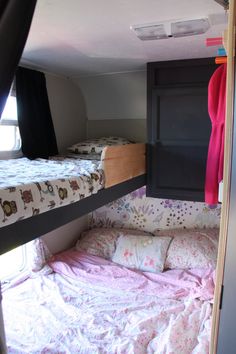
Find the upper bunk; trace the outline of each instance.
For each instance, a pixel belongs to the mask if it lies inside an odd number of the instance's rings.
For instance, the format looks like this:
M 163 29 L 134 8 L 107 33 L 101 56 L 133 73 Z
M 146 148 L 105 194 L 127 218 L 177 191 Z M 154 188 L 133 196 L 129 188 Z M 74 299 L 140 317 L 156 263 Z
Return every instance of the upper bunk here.
M 145 143 L 127 143 L 121 139 L 123 143 L 119 141 L 110 141 L 109 145 L 100 147 L 100 155 L 93 146 L 91 153 L 81 153 L 81 149 L 88 149 L 83 145 L 74 145 L 66 156 L 56 156 L 47 160 L 41 159 L 31 160 L 24 158 L 0 161 L 0 254 L 4 253 L 15 247 L 34 239 L 92 211 L 146 184 L 145 163 Z

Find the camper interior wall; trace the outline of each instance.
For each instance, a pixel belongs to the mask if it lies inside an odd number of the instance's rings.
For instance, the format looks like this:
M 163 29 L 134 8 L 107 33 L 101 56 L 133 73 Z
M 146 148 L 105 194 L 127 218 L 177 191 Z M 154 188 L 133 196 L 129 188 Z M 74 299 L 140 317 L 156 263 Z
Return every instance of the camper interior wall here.
M 47 85 L 49 102 L 58 146 L 59 152 L 63 152 L 69 146 L 86 138 L 86 108 L 84 100 L 78 85 L 77 87 L 72 80 L 62 76 L 57 76 L 46 73 L 46 81 Z
M 5 343 L 5 334 L 3 320 L 3 316 L 2 311 L 1 300 L 0 302 L 0 353 L 3 354 L 7 353 Z M 1 296 L 1 291 L 0 293 L 0 298 Z
M 74 80 L 76 84 L 81 90 L 85 99 L 87 112 L 87 136 L 90 138 L 107 135 L 116 135 L 126 137 L 135 141 L 142 142 L 146 142 L 146 70 L 138 71 L 82 77 Z
M 62 153 L 66 150 L 66 148 L 74 143 L 86 139 L 86 106 L 81 92 L 79 88 L 71 79 L 62 76 L 58 76 L 47 73 L 45 74 L 49 101 L 59 152 Z M 75 240 L 77 239 L 80 232 L 87 228 L 87 216 L 77 219 L 70 223 L 43 236 L 43 238 L 49 249 L 53 254 L 64 250 L 72 246 Z
M 69 223 L 65 225 L 42 236 L 42 238 L 46 244 L 48 248 L 52 254 L 55 254 L 64 250 L 68 249 L 74 245 L 80 234 L 80 233 L 88 228 L 88 216 L 86 215 Z

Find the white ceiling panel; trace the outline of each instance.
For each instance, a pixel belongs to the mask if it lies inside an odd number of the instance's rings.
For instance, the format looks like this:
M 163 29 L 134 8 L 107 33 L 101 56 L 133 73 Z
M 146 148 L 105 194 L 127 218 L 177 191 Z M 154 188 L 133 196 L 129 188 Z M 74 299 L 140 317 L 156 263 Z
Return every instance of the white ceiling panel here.
M 226 27 L 226 15 L 222 7 L 213 0 L 65 0 L 38 0 L 30 32 L 21 61 L 33 67 L 56 73 L 74 77 L 119 72 L 141 70 L 145 69 L 145 64 L 150 61 L 196 58 L 212 56 L 216 56 L 216 47 L 205 47 L 205 38 L 210 37 L 221 36 L 223 31 Z M 169 21 L 179 19 L 192 19 L 210 16 L 211 26 L 205 34 L 188 37 L 143 41 L 137 38 L 134 32 L 130 30 L 130 25 Z

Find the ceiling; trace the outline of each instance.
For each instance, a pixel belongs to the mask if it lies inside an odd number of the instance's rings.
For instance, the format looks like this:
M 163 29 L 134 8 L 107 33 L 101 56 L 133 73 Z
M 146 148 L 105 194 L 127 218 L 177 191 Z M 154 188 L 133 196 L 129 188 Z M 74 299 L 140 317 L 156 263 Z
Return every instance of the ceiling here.
M 73 77 L 89 76 L 117 72 L 144 70 L 146 62 L 180 59 L 207 57 L 216 55 L 216 47 L 205 47 L 205 38 L 210 37 L 221 36 L 227 20 L 224 9 L 213 0 L 73 0 L 38 0 L 31 28 L 22 58 L 21 63 L 31 67 L 46 71 Z M 137 38 L 134 32 L 130 30 L 130 25 L 142 24 L 180 19 L 191 19 L 210 16 L 211 28 L 204 34 L 188 37 L 143 41 Z

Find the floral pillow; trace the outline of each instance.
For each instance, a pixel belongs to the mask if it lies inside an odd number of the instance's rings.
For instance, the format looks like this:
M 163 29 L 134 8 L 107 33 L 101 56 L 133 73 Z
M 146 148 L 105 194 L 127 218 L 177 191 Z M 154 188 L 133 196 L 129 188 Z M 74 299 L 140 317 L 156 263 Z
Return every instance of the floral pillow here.
M 203 268 L 216 267 L 217 255 L 218 249 L 218 245 L 219 229 L 175 229 L 171 230 L 163 230 L 155 231 L 156 236 L 169 236 L 173 237 L 172 241 L 168 250 L 165 265 L 165 269 L 180 269 L 199 268 Z
M 90 230 L 83 232 L 77 242 L 75 248 L 80 251 L 84 251 L 92 255 L 95 255 L 107 259 L 111 259 L 115 251 L 116 246 L 116 242 L 119 236 L 128 234 L 132 232 L 133 234 L 138 235 L 151 235 L 143 231 L 126 229 L 112 228 L 95 228 Z
M 125 138 L 117 137 L 102 137 L 95 139 L 91 139 L 75 144 L 68 148 L 69 151 L 78 154 L 101 154 L 103 150 L 106 146 L 121 145 L 129 144 L 133 143 Z
M 163 271 L 168 248 L 172 237 L 159 237 L 135 235 L 121 235 L 117 241 L 116 249 L 112 259 L 113 262 L 123 265 L 123 266 L 149 272 L 161 272 Z

